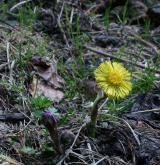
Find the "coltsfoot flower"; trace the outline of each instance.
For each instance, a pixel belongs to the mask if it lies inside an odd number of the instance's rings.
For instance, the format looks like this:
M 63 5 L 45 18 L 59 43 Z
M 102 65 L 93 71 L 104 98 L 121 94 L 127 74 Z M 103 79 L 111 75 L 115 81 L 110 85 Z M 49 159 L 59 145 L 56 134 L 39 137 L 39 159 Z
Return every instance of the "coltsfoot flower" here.
M 131 74 L 124 68 L 122 64 L 115 62 L 107 61 L 102 63 L 101 63 L 99 67 L 96 69 L 95 74 L 95 78 L 98 85 L 104 92 L 108 97 L 114 99 L 118 99 L 126 97 L 128 95 L 132 88 L 131 78 Z

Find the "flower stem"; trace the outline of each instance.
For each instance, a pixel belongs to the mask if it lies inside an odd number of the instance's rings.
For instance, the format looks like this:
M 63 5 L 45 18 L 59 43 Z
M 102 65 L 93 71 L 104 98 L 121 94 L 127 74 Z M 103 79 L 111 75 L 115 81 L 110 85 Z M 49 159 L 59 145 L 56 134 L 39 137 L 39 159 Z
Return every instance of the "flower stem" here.
M 97 96 L 93 104 L 91 111 L 91 121 L 88 128 L 89 135 L 92 137 L 95 137 L 96 127 L 98 112 L 98 105 L 100 101 L 105 97 L 103 96 L 97 95 Z
M 57 152 L 57 153 L 62 154 L 63 154 L 63 151 L 61 147 L 59 134 L 56 126 L 55 128 L 49 131 L 50 133 L 51 138 L 54 144 L 54 147 Z

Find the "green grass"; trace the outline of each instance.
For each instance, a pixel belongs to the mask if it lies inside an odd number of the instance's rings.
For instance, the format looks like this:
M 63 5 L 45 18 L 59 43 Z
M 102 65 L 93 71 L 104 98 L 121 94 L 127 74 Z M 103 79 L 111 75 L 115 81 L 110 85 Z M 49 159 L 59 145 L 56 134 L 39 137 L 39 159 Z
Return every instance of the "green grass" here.
M 125 4 L 125 6 L 124 4 L 122 11 L 123 9 L 122 14 L 122 16 L 117 16 L 118 18 L 119 23 L 123 25 L 127 24 L 129 18 L 128 17 L 128 0 L 127 0 Z
M 134 82 L 133 87 L 133 92 L 138 94 L 139 93 L 146 93 L 152 91 L 155 86 L 155 83 L 157 79 L 155 75 L 155 70 L 151 68 L 148 67 L 148 69 L 147 67 L 143 73 L 139 73 L 139 75 L 138 73 L 139 79 Z
M 67 113 L 60 119 L 59 124 L 60 126 L 64 126 L 65 125 L 74 118 L 74 117 L 76 113 L 75 109 L 71 108 L 69 108 Z
M 80 21 L 79 23 L 80 18 L 79 15 L 74 16 L 74 19 L 71 25 L 70 20 L 70 16 L 68 11 L 68 7 L 66 5 L 65 7 L 65 15 L 66 21 L 67 31 L 67 35 L 68 35 L 70 40 L 73 47 L 74 52 L 76 57 L 75 58 L 75 62 L 81 66 L 83 67 L 84 63 L 83 54 L 83 39 L 82 34 L 80 30 Z
M 31 30 L 32 30 L 32 26 L 37 16 L 36 13 L 35 14 L 33 10 L 29 5 L 25 5 L 27 6 L 23 6 L 21 9 L 20 7 L 17 17 L 19 21 L 21 27 L 24 28 L 22 27 L 26 26 Z
M 111 6 L 110 4 L 108 7 L 106 7 L 103 19 L 103 22 L 106 29 L 106 31 L 108 31 L 110 22 L 109 17 Z
M 149 19 L 146 19 L 144 25 L 144 33 L 142 35 L 146 40 L 150 35 L 151 25 L 152 27 L 151 22 Z

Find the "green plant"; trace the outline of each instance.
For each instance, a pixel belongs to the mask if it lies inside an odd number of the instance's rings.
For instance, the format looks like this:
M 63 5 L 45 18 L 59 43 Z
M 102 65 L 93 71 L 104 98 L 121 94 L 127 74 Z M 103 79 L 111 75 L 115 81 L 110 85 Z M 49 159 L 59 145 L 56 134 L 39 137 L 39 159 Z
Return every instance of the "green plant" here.
M 19 67 L 21 70 L 22 72 L 22 68 L 23 69 L 27 66 L 28 66 L 29 61 L 31 57 L 31 54 L 30 43 L 28 43 L 26 48 L 26 52 L 23 56 L 22 51 L 22 46 L 20 43 L 18 50 L 18 54 L 17 63 Z
M 24 66 L 22 54 L 22 48 L 20 44 L 19 46 L 18 53 L 18 57 L 17 62 L 20 68 L 22 68 Z
M 7 18 L 6 11 L 8 11 L 8 4 L 2 3 L 1 1 L 0 8 L 1 17 L 0 21 L 5 21 Z
M 80 31 L 79 18 L 77 15 L 75 18 L 74 26 L 72 28 L 71 41 L 73 46 L 74 56 L 74 61 L 73 61 L 75 64 L 76 69 L 78 66 L 80 72 L 81 68 L 82 70 L 84 65 L 83 52 L 83 45 L 82 47 L 83 42 L 83 38 Z
M 73 98 L 75 96 L 77 89 L 77 85 L 75 80 L 70 78 L 68 79 L 66 79 L 66 83 L 68 84 L 66 88 L 65 95 L 66 98 Z
M 48 42 L 48 38 L 47 37 L 43 37 L 43 39 L 39 41 L 38 42 L 37 46 L 36 47 L 35 52 L 39 54 L 40 55 L 44 56 L 44 55 L 48 54 L 48 52 L 46 48 L 46 46 Z
M 31 147 L 27 146 L 23 146 L 20 150 L 21 153 L 28 155 L 35 155 L 37 152 L 37 150 Z
M 96 125 L 98 113 L 98 105 L 102 99 L 106 96 L 107 97 L 106 101 L 108 101 L 108 99 L 115 100 L 119 100 L 124 98 L 130 94 L 128 93 L 132 90 L 131 75 L 120 63 L 108 61 L 104 61 L 106 62 L 101 63 L 99 67 L 96 69 L 95 74 L 95 78 L 98 85 L 102 90 L 104 93 L 103 95 L 97 94 L 97 96 L 95 100 L 91 109 L 91 121 L 89 124 L 89 132 L 90 136 L 94 137 L 95 135 Z
M 155 86 L 155 82 L 157 78 L 156 78 L 155 74 L 155 70 L 152 68 L 146 68 L 144 72 L 143 71 L 143 75 L 142 73 L 138 74 L 139 78 L 138 80 L 134 82 L 133 91 L 133 92 L 138 93 L 136 92 L 141 93 L 146 93 L 152 90 Z
M 111 6 L 110 4 L 105 10 L 105 13 L 103 19 L 104 25 L 107 31 L 108 31 L 110 22 L 109 17 Z
M 128 21 L 128 0 L 127 0 L 123 8 L 122 16 L 120 17 L 121 16 L 117 16 L 119 21 L 122 25 L 125 25 Z
M 27 67 L 28 65 L 30 60 L 32 55 L 31 55 L 30 42 L 27 46 L 27 47 L 25 55 L 25 63 Z
M 83 55 L 82 51 L 83 53 L 83 48 L 82 43 L 83 45 L 83 40 L 80 29 L 80 19 L 79 15 L 76 15 L 74 18 L 73 22 L 71 24 L 70 19 L 67 6 L 65 6 L 65 10 L 66 24 L 68 28 L 68 34 L 73 46 L 75 56 L 76 56 L 74 60 L 76 65 L 80 65 L 78 66 L 83 67 L 84 63 Z
M 123 101 L 115 100 L 110 100 L 107 102 L 107 106 L 108 112 L 109 114 L 113 115 L 113 114 L 117 116 L 120 116 L 126 112 L 126 110 L 128 110 L 132 107 L 133 103 L 133 100 L 129 99 L 127 99 Z
M 41 119 L 42 114 L 44 110 L 50 107 L 50 106 L 54 103 L 47 98 L 48 97 L 42 96 L 36 96 L 38 97 L 33 97 L 31 101 L 32 113 L 35 118 L 40 119 Z
M 72 119 L 76 112 L 73 108 L 69 108 L 69 109 L 65 115 L 60 119 L 59 124 L 60 126 L 64 126 L 66 124 Z
M 31 102 L 32 108 L 37 109 L 43 109 L 47 108 L 52 105 L 52 101 L 50 101 L 47 97 L 43 96 L 39 96 L 32 98 Z
M 32 28 L 33 22 L 34 22 L 37 16 L 36 13 L 34 13 L 33 9 L 28 5 L 29 6 L 24 6 L 21 8 L 20 8 L 17 16 L 20 23 L 20 26 L 25 27 L 23 26 L 28 26 L 31 30 Z
M 151 21 L 148 19 L 146 19 L 144 25 L 144 32 L 143 36 L 144 38 L 148 38 L 150 34 L 151 25 Z

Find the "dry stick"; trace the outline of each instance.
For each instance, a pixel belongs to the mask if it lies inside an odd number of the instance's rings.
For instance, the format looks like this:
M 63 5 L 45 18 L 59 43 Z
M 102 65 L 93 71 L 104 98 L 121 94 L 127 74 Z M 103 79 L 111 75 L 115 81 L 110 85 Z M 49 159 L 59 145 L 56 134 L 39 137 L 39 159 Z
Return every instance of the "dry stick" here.
M 100 111 L 107 102 L 108 100 L 108 96 L 98 109 L 98 113 Z
M 138 137 L 132 128 L 127 121 L 121 118 L 115 116 L 111 116 L 114 117 L 116 119 L 118 119 L 125 123 L 128 127 L 132 133 L 138 145 L 140 146 L 141 142 L 140 144 L 140 141 Z
M 85 164 L 88 165 L 88 164 L 85 160 L 85 156 L 82 155 L 72 151 L 70 151 L 70 155 L 71 154 L 75 156 Z M 72 163 L 73 165 L 73 162 Z M 65 164 L 65 163 L 64 162 L 64 164 Z
M 24 4 L 29 2 L 33 0 L 24 0 L 26 1 L 22 1 L 13 6 L 9 11 L 12 12 L 17 8 L 23 5 Z
M 70 24 L 72 24 L 74 12 L 74 8 L 72 7 L 70 18 Z
M 129 21 L 129 24 L 131 24 L 135 21 L 146 18 L 148 16 L 145 14 L 141 14 L 141 15 L 134 17 Z
M 4 28 L 9 30 L 13 30 L 11 29 L 15 28 L 11 26 L 6 23 L 6 25 L 4 25 L 0 24 L 0 28 Z
M 18 49 L 12 44 L 10 43 L 12 42 L 7 41 L 10 45 L 10 48 L 13 48 L 15 54 L 18 53 Z M 0 36 L 0 40 L 5 44 L 7 42 L 2 38 Z M 23 57 L 24 56 L 26 55 L 22 53 Z M 7 64 L 8 64 L 8 63 L 7 62 Z
M 107 156 L 106 156 L 102 158 L 93 164 L 91 165 L 97 165 L 103 161 L 103 160 L 107 159 L 108 161 L 109 157 Z
M 121 118 L 108 114 L 108 116 L 111 116 L 115 118 L 116 119 L 120 120 L 126 124 L 132 133 L 138 145 L 140 146 L 140 141 L 137 136 L 133 129 L 132 128 L 129 124 L 128 122 Z
M 93 163 L 91 164 L 95 164 L 94 156 L 92 150 L 90 143 L 87 143 L 87 146 L 89 150 L 89 152 L 91 156 L 90 160 L 91 158 L 93 161 L 92 160 Z
M 8 68 L 10 71 L 10 58 L 9 49 L 10 45 L 8 41 L 6 47 L 7 56 Z
M 158 48 L 154 45 L 147 41 L 143 39 L 139 36 L 129 31 L 128 33 L 143 43 L 148 46 L 151 47 L 154 51 L 156 55 L 159 53 L 158 50 Z
M 10 49 L 10 44 L 11 43 L 7 42 L 6 50 L 7 54 L 7 58 L 9 73 L 9 78 L 11 85 L 13 82 L 13 68 L 15 64 L 15 63 L 14 59 L 11 64 L 10 57 L 10 51 L 9 53 Z
M 7 65 L 8 65 L 7 61 L 6 63 L 0 65 L 0 70 L 1 70 Z
M 141 42 L 149 47 L 151 47 L 155 53 L 155 54 L 152 58 L 153 61 L 156 62 L 158 57 L 159 52 L 157 47 L 151 43 L 143 39 L 139 36 L 129 31 L 128 33 L 134 37 L 138 40 L 141 41 Z M 159 70 L 158 73 L 160 72 Z
M 98 50 L 92 47 L 85 45 L 83 47 L 95 53 L 102 54 L 100 55 L 106 56 L 119 60 L 123 62 L 129 63 L 136 66 L 141 68 L 143 69 L 147 68 L 145 66 L 141 64 L 133 63 L 133 62 L 119 57 L 111 55 L 111 54 L 104 52 L 100 50 Z M 156 70 L 157 73 L 160 73 L 160 70 Z
M 154 112 L 159 111 L 160 113 L 160 108 L 158 108 L 156 109 L 145 110 L 141 111 L 133 112 L 131 114 L 144 113 L 150 112 Z
M 99 165 L 99 162 L 100 164 L 103 160 L 107 160 L 110 165 L 110 161 L 111 161 L 114 163 L 115 162 L 122 163 L 126 165 L 128 165 L 128 163 L 127 163 L 122 159 L 117 157 L 109 158 L 109 156 L 105 156 L 102 158 L 94 164 L 90 164 L 93 165 Z M 113 160 L 111 160 L 111 159 L 112 159 Z
M 65 41 L 68 48 L 70 47 L 66 36 L 61 23 L 61 18 L 64 8 L 64 3 L 66 2 L 63 2 L 60 13 L 58 17 L 57 23 L 59 28 L 60 28 L 60 30 L 63 36 L 63 38 Z
M 139 146 L 140 146 L 140 141 L 132 128 L 129 124 L 128 122 L 123 119 L 119 118 L 119 119 L 125 123 L 131 131 L 133 135 L 135 138 L 135 139 Z
M 64 156 L 57 164 L 57 165 L 61 165 L 62 163 L 65 159 L 66 158 L 67 158 L 70 153 L 74 153 L 72 151 L 72 149 L 76 142 L 82 129 L 86 126 L 86 123 L 82 125 L 78 131 L 78 132 L 71 146 L 66 152 Z
M 4 160 L 11 164 L 16 165 L 22 165 L 22 163 L 18 162 L 15 160 L 5 155 L 1 154 L 0 155 L 0 159 Z

